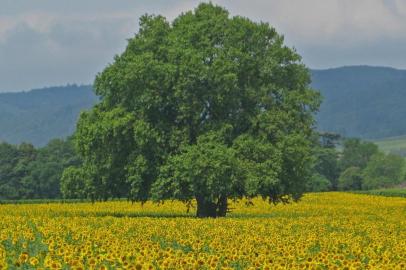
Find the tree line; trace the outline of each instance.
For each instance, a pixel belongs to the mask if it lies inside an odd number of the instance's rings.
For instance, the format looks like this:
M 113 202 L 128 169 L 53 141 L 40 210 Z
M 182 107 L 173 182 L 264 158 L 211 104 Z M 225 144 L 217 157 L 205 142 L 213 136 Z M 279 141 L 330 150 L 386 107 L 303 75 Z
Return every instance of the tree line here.
M 38 199 L 57 199 L 62 197 L 60 186 L 61 177 L 64 169 L 70 166 L 77 166 L 81 163 L 80 159 L 75 150 L 71 139 L 64 140 L 56 139 L 50 141 L 45 147 L 39 148 L 35 148 L 32 144 L 24 143 L 18 145 L 14 145 L 6 143 L 0 143 L 0 200 Z
M 66 199 L 70 198 L 83 199 L 91 199 L 81 169 L 82 161 L 75 148 L 73 138 L 65 140 L 55 139 L 50 141 L 45 147 L 37 148 L 27 143 L 16 145 L 5 143 L 0 143 L 0 200 L 39 199 Z M 355 138 L 342 138 L 338 135 L 333 133 L 321 133 L 315 136 L 312 148 L 313 162 L 311 176 L 306 183 L 305 191 L 309 192 L 332 191 L 346 191 L 365 190 L 394 187 L 406 181 L 405 161 L 402 157 L 392 154 L 386 154 L 380 151 L 375 144 Z
M 313 149 L 314 161 L 315 159 L 313 175 L 307 185 L 307 191 L 324 191 L 339 190 L 343 191 L 352 190 L 366 190 L 393 187 L 398 185 L 406 181 L 405 168 L 405 161 L 403 157 L 393 154 L 387 154 L 379 150 L 377 145 L 371 142 L 361 140 L 357 138 L 342 138 L 338 135 L 333 133 L 320 133 L 316 140 Z

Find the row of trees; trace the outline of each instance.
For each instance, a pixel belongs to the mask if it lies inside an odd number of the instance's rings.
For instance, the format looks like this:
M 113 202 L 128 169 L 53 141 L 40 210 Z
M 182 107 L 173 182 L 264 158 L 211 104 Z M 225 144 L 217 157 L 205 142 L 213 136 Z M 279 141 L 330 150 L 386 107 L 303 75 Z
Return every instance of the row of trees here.
M 0 143 L 0 199 L 45 199 L 72 198 L 98 198 L 89 196 L 90 192 L 89 188 L 90 184 L 85 182 L 86 177 L 81 169 L 81 160 L 75 149 L 71 138 L 67 140 L 56 139 L 51 141 L 44 147 L 36 149 L 30 144 L 25 143 L 18 145 L 13 145 L 5 143 Z M 361 190 L 392 187 L 406 181 L 405 172 L 405 163 L 403 158 L 399 156 L 380 152 L 375 144 L 357 139 L 341 139 L 335 134 L 323 133 L 318 138 L 317 143 L 312 147 L 313 157 L 313 172 L 306 185 L 306 191 L 353 190 Z M 215 156 L 215 149 L 207 146 L 212 138 L 202 138 L 205 142 L 196 147 L 203 146 L 202 152 L 207 156 Z M 194 151 L 183 157 L 190 162 L 195 159 Z M 222 168 L 216 168 L 216 179 L 221 179 Z M 168 176 L 161 180 L 167 183 L 172 181 Z M 157 193 L 167 190 L 166 188 L 157 188 Z M 181 166 L 182 162 L 175 161 L 174 166 Z M 240 164 L 235 164 L 241 171 L 244 165 Z M 189 175 L 186 181 L 192 181 Z M 223 150 L 218 152 L 223 155 Z M 179 168 L 180 172 L 185 168 Z
M 52 199 L 61 197 L 60 186 L 60 181 L 63 170 L 70 166 L 76 166 L 80 164 L 79 156 L 77 156 L 72 143 L 70 139 L 65 141 L 56 139 L 49 142 L 45 147 L 37 149 L 30 144 L 25 143 L 18 145 L 13 145 L 5 143 L 0 143 L 0 200 L 9 199 L 7 200 L 24 199 Z
M 362 190 L 392 187 L 406 181 L 405 172 L 405 160 L 400 156 L 381 152 L 375 144 L 371 142 L 363 141 L 354 138 L 341 140 L 338 135 L 329 133 L 322 133 L 319 138 L 313 149 L 315 160 L 314 173 L 311 179 L 308 183 L 307 190 L 312 191 L 345 190 Z

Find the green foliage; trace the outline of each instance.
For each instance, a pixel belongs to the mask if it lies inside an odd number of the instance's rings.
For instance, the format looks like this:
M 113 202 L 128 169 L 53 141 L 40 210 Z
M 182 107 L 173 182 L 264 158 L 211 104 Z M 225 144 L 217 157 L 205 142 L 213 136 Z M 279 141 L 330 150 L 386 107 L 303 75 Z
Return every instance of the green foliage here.
M 393 187 L 394 186 L 401 183 L 404 179 L 402 174 L 405 161 L 402 157 L 391 154 L 386 155 L 383 153 L 378 153 L 373 156 L 367 166 L 363 172 L 363 176 L 364 180 L 362 184 L 363 189 L 372 189 Z
M 259 140 L 249 135 L 242 135 L 235 140 L 233 146 L 239 159 L 247 174 L 247 182 L 245 188 L 245 194 L 250 197 L 259 195 L 277 202 L 280 197 L 287 194 L 288 192 L 283 193 L 279 190 L 288 187 L 282 186 L 286 183 L 280 182 L 279 175 L 281 174 L 283 162 L 282 157 L 282 151 L 272 144 L 263 140 Z
M 360 190 L 362 187 L 363 178 L 362 171 L 359 167 L 350 167 L 341 173 L 338 183 L 338 189 L 341 190 Z
M 322 175 L 318 174 L 314 174 L 309 180 L 306 187 L 306 190 L 312 192 L 323 192 L 331 190 L 331 183 L 327 178 Z
M 340 161 L 340 166 L 342 171 L 344 171 L 350 167 L 357 167 L 363 169 L 366 167 L 372 156 L 378 153 L 378 146 L 371 142 L 362 141 L 359 139 L 352 138 L 344 141 L 344 147 Z
M 105 111 L 101 105 L 97 105 L 91 112 L 82 113 L 77 128 L 77 149 L 82 156 L 84 161 L 84 170 L 89 177 L 89 188 L 87 196 L 93 199 L 101 199 L 105 200 L 110 197 L 125 197 L 125 184 L 127 173 L 126 168 L 122 166 L 129 163 L 130 153 L 134 141 L 133 124 L 135 120 L 134 116 L 120 108 L 116 108 L 110 111 Z
M 72 144 L 70 140 L 65 141 L 59 140 L 53 140 L 45 147 L 37 149 L 30 144 L 24 143 L 18 146 L 16 146 L 4 143 L 0 144 L 0 199 L 35 199 L 46 198 L 51 199 L 60 197 L 60 180 L 63 170 L 69 166 L 79 165 L 81 163 L 75 152 Z
M 321 176 L 325 179 L 331 183 L 329 185 L 331 189 L 336 190 L 338 183 L 337 183 L 340 172 L 339 163 L 339 155 L 338 151 L 334 148 L 328 148 L 316 147 L 312 150 L 314 151 L 315 162 L 314 169 L 316 173 Z
M 392 188 L 390 189 L 381 189 L 362 191 L 357 191 L 356 193 L 366 194 L 370 195 L 374 195 L 390 197 L 406 197 L 406 188 Z
M 313 148 L 313 155 L 315 160 L 313 176 L 307 186 L 307 191 L 338 190 L 352 190 L 371 189 L 383 187 L 392 187 L 404 181 L 404 172 L 405 166 L 403 158 L 399 156 L 391 154 L 387 155 L 379 151 L 377 145 L 371 142 L 366 142 L 359 139 L 345 139 L 343 145 L 342 151 L 339 152 L 335 147 L 338 137 L 331 133 L 324 133 L 317 136 Z M 327 185 L 327 179 L 331 185 Z
M 340 173 L 339 162 L 338 157 L 339 155 L 337 150 L 333 148 L 316 148 L 315 151 L 315 156 L 316 160 L 315 167 L 316 172 L 321 175 L 330 182 L 330 186 L 333 190 L 337 189 L 339 173 Z
M 339 153 L 335 146 L 339 144 L 340 136 L 337 134 L 324 132 L 315 134 L 313 138 L 312 152 L 314 160 L 313 175 L 309 180 L 305 189 L 310 192 L 317 192 L 337 189 L 337 181 L 340 173 L 339 160 Z
M 85 173 L 82 168 L 79 168 L 71 166 L 71 167 L 66 168 L 63 172 L 61 179 L 61 193 L 63 194 L 63 198 L 82 199 L 86 198 L 86 181 L 88 177 L 86 177 Z
M 240 198 L 245 195 L 245 174 L 243 165 L 237 157 L 236 151 L 232 148 L 226 146 L 222 141 L 217 138 L 216 134 L 209 133 L 205 135 L 200 136 L 196 144 L 185 146 L 181 153 L 169 157 L 166 163 L 161 169 L 161 173 L 152 190 L 153 197 L 158 200 L 172 198 L 188 202 L 195 198 L 198 204 L 197 215 L 201 217 L 208 216 L 216 217 L 218 215 L 225 215 L 227 198 Z
M 175 198 L 188 202 L 193 198 L 197 199 L 201 215 L 225 215 L 227 198 L 260 195 L 276 203 L 300 199 L 311 171 L 310 139 L 313 133 L 313 115 L 319 105 L 319 94 L 309 88 L 310 76 L 296 52 L 283 45 L 283 38 L 266 23 L 255 23 L 243 17 L 230 17 L 226 10 L 212 4 L 200 4 L 194 11 L 184 13 L 170 23 L 162 16 L 142 16 L 140 23 L 140 31 L 130 40 L 124 53 L 116 57 L 114 62 L 98 75 L 95 81 L 95 91 L 101 98 L 101 103 L 88 112 L 82 114 L 77 127 L 77 148 L 83 160 L 83 169 L 88 177 L 87 197 L 98 200 L 124 196 L 134 201 L 146 201 L 151 195 L 155 199 Z
M 1 143 L 0 146 L 0 199 L 8 198 L 12 199 L 15 198 L 19 198 L 23 193 L 24 195 L 23 186 L 20 180 L 27 174 L 26 169 L 30 161 L 30 154 L 26 152 L 19 151 L 19 147 L 11 145 L 5 143 Z M 24 146 L 21 148 L 26 148 L 27 151 L 28 146 Z

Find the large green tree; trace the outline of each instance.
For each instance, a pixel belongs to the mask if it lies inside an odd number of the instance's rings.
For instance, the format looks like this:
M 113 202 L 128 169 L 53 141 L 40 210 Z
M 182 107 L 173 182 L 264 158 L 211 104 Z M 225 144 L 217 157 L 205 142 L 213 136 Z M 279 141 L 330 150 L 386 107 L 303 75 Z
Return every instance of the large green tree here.
M 260 195 L 274 202 L 297 200 L 305 189 L 311 166 L 310 141 L 313 131 L 313 115 L 319 105 L 319 94 L 309 88 L 310 75 L 297 53 L 283 44 L 283 37 L 266 23 L 256 23 L 242 17 L 230 17 L 226 10 L 212 4 L 201 4 L 193 11 L 183 13 L 171 23 L 161 16 L 143 16 L 140 21 L 140 30 L 129 42 L 125 51 L 95 79 L 95 91 L 101 98 L 101 102 L 91 111 L 82 114 L 77 127 L 77 147 L 84 161 L 81 171 L 71 171 L 65 175 L 69 184 L 70 175 L 74 183 L 82 172 L 86 183 L 87 196 L 99 201 L 113 197 L 127 197 L 135 201 L 145 201 L 151 197 L 156 200 L 175 198 L 189 203 L 196 198 L 199 216 L 224 216 L 227 208 L 227 198 L 235 198 Z

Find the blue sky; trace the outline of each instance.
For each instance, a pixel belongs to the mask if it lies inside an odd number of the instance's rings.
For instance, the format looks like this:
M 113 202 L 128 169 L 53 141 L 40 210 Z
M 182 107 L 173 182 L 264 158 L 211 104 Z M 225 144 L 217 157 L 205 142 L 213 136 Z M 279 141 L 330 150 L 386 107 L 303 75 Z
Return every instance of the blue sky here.
M 0 0 L 0 92 L 26 90 L 34 88 L 72 83 L 92 83 L 95 75 L 111 62 L 114 56 L 124 50 L 127 38 L 132 37 L 138 28 L 138 18 L 145 13 L 161 14 L 171 20 L 183 11 L 192 9 L 201 1 L 187 0 L 66 0 Z M 284 34 L 287 45 L 295 48 L 303 57 L 305 64 L 311 68 L 326 68 L 347 65 L 362 65 L 389 66 L 406 70 L 406 0 L 218 0 L 211 2 L 224 6 L 234 15 L 242 15 L 257 21 L 266 21 L 276 28 L 278 32 Z

